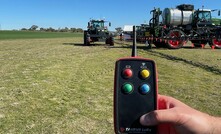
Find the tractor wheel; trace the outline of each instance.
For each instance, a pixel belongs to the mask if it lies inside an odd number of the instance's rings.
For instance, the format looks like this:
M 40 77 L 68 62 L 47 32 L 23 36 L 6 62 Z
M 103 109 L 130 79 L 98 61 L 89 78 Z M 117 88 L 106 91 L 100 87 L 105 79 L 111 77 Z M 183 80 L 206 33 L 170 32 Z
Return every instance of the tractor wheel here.
M 185 41 L 185 40 L 181 38 L 185 36 L 184 32 L 180 31 L 182 30 L 176 29 L 174 29 L 170 31 L 167 36 L 169 38 L 166 44 L 169 49 L 178 49 L 182 47 L 184 45 Z
M 110 44 L 110 41 L 108 37 L 107 39 L 106 37 L 105 44 Z
M 109 41 L 110 46 L 114 46 L 114 39 L 115 38 L 111 37 L 110 36 Z
M 89 46 L 90 44 L 90 37 L 88 35 L 87 31 L 84 31 L 84 45 L 85 45 Z
M 108 37 L 107 39 L 106 37 L 105 44 L 109 44 L 110 46 L 114 46 L 114 38 L 112 37 Z
M 211 47 L 213 46 L 218 49 L 221 49 L 221 39 L 212 39 L 210 43 L 209 43 Z

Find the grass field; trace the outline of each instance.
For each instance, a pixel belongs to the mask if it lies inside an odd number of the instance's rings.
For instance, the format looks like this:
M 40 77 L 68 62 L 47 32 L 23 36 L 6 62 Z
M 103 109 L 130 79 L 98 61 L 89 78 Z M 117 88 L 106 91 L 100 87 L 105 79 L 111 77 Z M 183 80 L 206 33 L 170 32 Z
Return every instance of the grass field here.
M 71 37 L 81 37 L 82 35 L 82 33 L 78 33 L 62 32 L 64 33 L 60 32 L 49 32 L 33 31 L 1 31 L 0 29 L 0 40 L 17 39 L 28 39 L 45 38 L 54 38 Z
M 24 134 L 41 133 L 46 134 L 50 133 L 77 134 L 83 134 L 87 133 L 94 134 L 113 134 L 113 88 L 114 66 L 116 60 L 120 57 L 130 56 L 131 50 L 127 45 L 117 44 L 113 47 L 109 47 L 101 44 L 93 46 L 82 46 L 83 38 L 74 36 L 76 37 L 71 37 L 36 39 L 6 39 L 0 40 L 0 133 L 20 133 Z M 159 93 L 173 96 L 193 107 L 204 112 L 217 116 L 221 116 L 221 50 L 201 49 L 193 49 L 185 48 L 177 50 L 157 49 L 147 50 L 142 45 L 138 47 L 138 54 L 143 57 L 152 59 L 156 61 L 159 75 Z

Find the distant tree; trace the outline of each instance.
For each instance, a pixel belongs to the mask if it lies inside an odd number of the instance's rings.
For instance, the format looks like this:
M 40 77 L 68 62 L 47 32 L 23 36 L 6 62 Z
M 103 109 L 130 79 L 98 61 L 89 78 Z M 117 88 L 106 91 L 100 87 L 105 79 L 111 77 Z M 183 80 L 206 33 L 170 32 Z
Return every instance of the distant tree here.
M 76 32 L 76 28 L 70 28 L 71 33 L 72 32 Z
M 83 29 L 82 28 L 78 28 L 77 27 L 76 32 L 83 32 Z
M 46 29 L 46 31 L 51 32 L 55 32 L 56 30 L 54 28 L 50 27 Z
M 67 27 L 65 27 L 65 32 L 68 32 L 69 30 L 69 28 Z
M 39 29 L 40 31 L 51 32 L 83 32 L 83 29 L 81 28 L 67 28 L 69 27 L 55 29 L 51 27 L 47 28 L 40 27 Z M 35 25 L 32 26 L 32 27 L 28 29 L 24 28 L 20 29 L 23 30 L 32 30 L 33 31 L 37 29 L 39 27 Z
M 24 28 L 20 29 L 23 31 L 27 31 L 29 29 Z
M 66 29 L 62 28 L 58 31 L 61 32 L 65 32 L 65 30 Z
M 69 30 L 69 28 L 67 27 L 60 29 L 60 32 L 68 32 Z
M 32 25 L 29 29 L 29 30 L 34 31 L 39 27 L 36 25 Z
M 46 31 L 46 29 L 41 27 L 40 30 L 41 31 Z
M 121 27 L 118 27 L 116 28 L 115 29 L 118 34 L 120 34 L 124 31 L 123 30 Z

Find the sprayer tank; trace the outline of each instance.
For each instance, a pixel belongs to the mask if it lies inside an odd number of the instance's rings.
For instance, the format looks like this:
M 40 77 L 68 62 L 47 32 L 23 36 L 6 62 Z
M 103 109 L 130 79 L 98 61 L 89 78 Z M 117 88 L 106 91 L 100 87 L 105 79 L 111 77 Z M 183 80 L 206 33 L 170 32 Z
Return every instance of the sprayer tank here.
M 163 20 L 163 24 L 170 25 L 178 26 L 179 25 L 187 25 L 192 23 L 193 19 L 193 11 L 187 11 L 171 8 L 165 8 L 162 15 Z

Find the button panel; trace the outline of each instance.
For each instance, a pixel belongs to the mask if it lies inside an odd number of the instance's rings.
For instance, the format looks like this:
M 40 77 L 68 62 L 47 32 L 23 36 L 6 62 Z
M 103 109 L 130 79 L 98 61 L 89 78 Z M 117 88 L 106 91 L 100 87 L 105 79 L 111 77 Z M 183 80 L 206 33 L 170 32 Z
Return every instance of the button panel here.
M 138 74 L 132 74 L 134 73 L 131 68 L 124 68 L 121 74 L 121 77 L 126 80 L 126 83 L 122 85 L 121 89 L 124 94 L 131 94 L 134 90 L 139 92 L 139 93 L 143 95 L 148 94 L 149 91 L 150 93 L 151 88 L 146 80 L 150 77 L 151 74 L 148 68 L 143 69 L 141 66 L 140 71 L 139 69 L 136 73 Z M 138 87 L 136 88 L 138 89 L 134 89 L 134 85 L 131 83 L 127 83 L 127 79 L 136 79 L 139 78 L 139 81 L 143 81 L 143 84 Z

